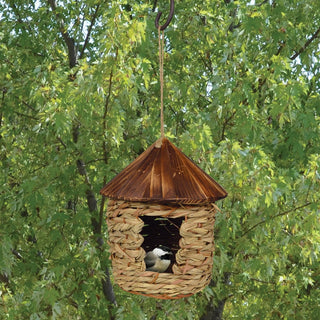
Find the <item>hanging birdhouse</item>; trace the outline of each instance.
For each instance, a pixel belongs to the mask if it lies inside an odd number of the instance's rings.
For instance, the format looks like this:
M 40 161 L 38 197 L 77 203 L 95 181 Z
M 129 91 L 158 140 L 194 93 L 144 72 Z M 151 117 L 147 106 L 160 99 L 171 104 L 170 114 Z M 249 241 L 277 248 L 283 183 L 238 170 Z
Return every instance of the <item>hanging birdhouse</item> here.
M 155 23 L 159 37 L 159 50 L 161 113 L 161 138 L 152 145 L 112 180 L 101 190 L 101 194 L 109 198 L 107 213 L 107 222 L 114 280 L 124 290 L 133 293 L 164 299 L 175 299 L 187 297 L 201 290 L 210 282 L 213 262 L 214 242 L 213 229 L 217 208 L 214 202 L 227 196 L 227 192 L 216 182 L 168 140 L 164 135 L 163 94 L 164 29 L 168 26 L 173 16 L 174 6 L 174 1 L 170 0 L 170 14 L 163 27 L 158 24 L 162 12 L 158 13 Z
M 201 290 L 210 282 L 213 263 L 214 241 L 213 228 L 217 209 L 215 202 L 226 197 L 227 193 L 222 187 L 201 169 L 166 138 L 161 138 L 152 145 L 113 179 L 101 190 L 101 194 L 110 198 L 107 210 L 107 220 L 110 250 L 114 280 L 123 290 L 133 293 L 164 299 L 175 299 L 189 296 Z

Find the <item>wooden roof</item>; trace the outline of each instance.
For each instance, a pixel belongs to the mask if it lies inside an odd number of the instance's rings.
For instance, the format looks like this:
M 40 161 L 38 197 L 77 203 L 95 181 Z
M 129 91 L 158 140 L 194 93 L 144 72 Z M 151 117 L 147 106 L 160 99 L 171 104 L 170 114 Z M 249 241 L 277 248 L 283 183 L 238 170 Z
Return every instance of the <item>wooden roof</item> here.
M 136 159 L 117 175 L 101 189 L 100 193 L 108 198 L 132 201 L 170 203 L 195 204 L 206 202 L 214 202 L 227 196 L 227 192 L 213 179 L 201 169 L 179 149 L 172 144 L 167 138 L 160 138 Z

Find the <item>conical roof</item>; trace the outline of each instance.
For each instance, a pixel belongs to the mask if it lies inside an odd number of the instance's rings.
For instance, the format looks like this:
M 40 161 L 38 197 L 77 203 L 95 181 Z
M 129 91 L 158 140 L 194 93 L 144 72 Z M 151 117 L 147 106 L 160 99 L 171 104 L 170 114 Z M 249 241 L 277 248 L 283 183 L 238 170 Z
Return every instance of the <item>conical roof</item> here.
M 214 202 L 227 196 L 227 192 L 214 180 L 200 168 L 179 149 L 172 144 L 167 138 L 160 138 L 136 159 L 117 175 L 101 189 L 100 193 L 108 198 L 132 201 L 170 203 L 195 204 L 206 202 Z

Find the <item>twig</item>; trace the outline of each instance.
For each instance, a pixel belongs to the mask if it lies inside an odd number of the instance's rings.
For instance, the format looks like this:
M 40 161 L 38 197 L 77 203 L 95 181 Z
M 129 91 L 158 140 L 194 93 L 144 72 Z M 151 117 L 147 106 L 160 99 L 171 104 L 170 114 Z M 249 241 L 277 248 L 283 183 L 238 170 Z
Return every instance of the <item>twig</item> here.
M 259 7 L 268 2 L 270 0 L 265 0 L 260 3 L 255 5 L 255 6 Z
M 117 304 L 112 284 L 108 267 L 105 267 L 105 277 L 102 281 L 102 287 L 104 295 L 115 307 Z M 107 127 L 107 118 L 109 110 L 109 105 L 111 97 L 112 92 L 113 80 L 113 70 L 112 68 L 109 76 L 108 87 L 108 91 L 105 102 L 104 107 L 104 111 L 103 115 L 102 122 L 103 133 L 105 134 Z M 101 230 L 104 214 L 104 210 L 106 198 L 102 196 L 99 213 L 99 225 Z M 109 163 L 108 162 L 107 142 L 104 137 L 102 144 L 103 154 L 103 159 L 105 164 Z M 112 309 L 108 308 L 110 319 L 114 319 L 113 315 L 111 314 L 111 310 Z M 117 61 L 118 53 L 118 48 L 116 48 L 115 62 Z M 106 175 L 103 179 L 103 184 L 107 183 L 106 182 Z
M 25 114 L 24 114 L 16 111 L 12 112 L 22 117 L 29 118 L 29 119 L 38 120 L 38 118 L 36 118 L 36 117 Z
M 61 138 L 61 137 L 58 136 L 57 139 L 63 146 L 66 150 L 67 148 L 67 146 L 66 145 Z
M 290 57 L 291 60 L 293 60 L 297 58 L 301 53 L 303 53 L 312 42 L 314 40 L 317 38 L 320 32 L 320 26 L 316 31 L 306 42 L 297 52 Z
M 97 17 L 98 11 L 100 7 L 100 5 L 99 3 L 96 7 L 95 11 L 92 16 L 91 22 L 89 27 L 88 30 L 85 41 L 79 56 L 79 59 L 82 59 L 87 45 L 88 45 L 92 29 L 95 23 L 95 21 Z
M 4 106 L 5 94 L 7 93 L 7 89 L 5 88 L 3 88 L 2 91 L 2 97 L 0 107 L 0 128 L 2 125 L 2 120 L 3 116 L 2 111 L 2 107 Z M 0 136 L 1 138 L 1 134 Z
M 272 281 L 267 281 L 255 278 L 249 278 L 249 280 L 265 284 L 276 285 L 276 283 Z
M 22 100 L 22 103 L 30 109 L 35 112 L 36 111 L 34 107 L 33 107 L 28 103 L 26 101 Z
M 103 135 L 103 137 L 107 129 L 107 117 L 109 110 L 109 104 L 111 96 L 112 91 L 113 77 L 113 70 L 111 70 L 109 78 L 108 94 L 107 94 L 104 107 L 103 122 L 102 121 Z M 108 160 L 107 151 L 107 143 L 105 139 L 103 139 L 103 147 L 102 145 L 103 151 L 103 155 L 104 161 L 107 165 Z M 117 50 L 116 57 L 117 59 L 117 54 L 118 52 Z
M 253 281 L 265 284 L 275 285 L 277 284 L 273 281 L 272 281 L 260 280 L 262 279 L 248 277 L 247 279 L 251 281 Z M 242 274 L 239 272 L 232 272 L 232 275 L 238 276 Z
M 267 221 L 271 221 L 270 220 L 278 217 L 283 216 L 294 211 L 301 209 L 313 203 L 310 202 L 308 202 L 298 207 L 293 208 L 286 211 L 272 216 L 268 219 L 266 220 L 262 220 L 251 227 L 242 234 L 241 237 L 243 237 L 248 233 L 260 225 L 267 222 Z
M 227 118 L 226 118 L 223 124 L 221 136 L 220 141 L 223 141 L 225 137 L 225 131 L 228 124 L 232 119 L 235 115 L 236 114 L 236 110 Z
M 106 98 L 104 107 L 104 111 L 102 121 L 103 135 L 103 137 L 107 129 L 107 117 L 109 110 L 109 105 L 112 92 L 113 78 L 113 69 L 112 69 L 109 76 L 108 87 L 108 92 Z M 104 138 L 102 142 L 103 158 L 104 163 L 106 164 L 108 163 L 108 159 L 107 142 L 105 138 Z M 104 214 L 105 200 L 106 200 L 104 196 L 102 196 L 100 207 L 99 216 L 99 224 L 102 225 L 103 218 Z M 104 176 L 103 181 L 103 185 L 107 184 L 106 183 L 106 176 Z M 117 47 L 116 52 L 115 60 L 117 60 L 118 54 L 118 49 Z

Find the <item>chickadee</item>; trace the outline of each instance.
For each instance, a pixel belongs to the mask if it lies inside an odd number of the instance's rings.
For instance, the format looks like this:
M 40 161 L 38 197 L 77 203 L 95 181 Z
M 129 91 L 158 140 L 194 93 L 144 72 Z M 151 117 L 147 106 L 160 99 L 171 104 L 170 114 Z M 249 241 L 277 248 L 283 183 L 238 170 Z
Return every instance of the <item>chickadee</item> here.
M 161 246 L 161 248 L 159 247 L 156 248 L 151 251 L 147 252 L 147 253 L 144 259 L 146 266 L 146 270 L 148 271 L 152 271 L 161 273 L 166 271 L 169 266 L 171 262 L 172 256 L 173 254 L 168 248 Z

